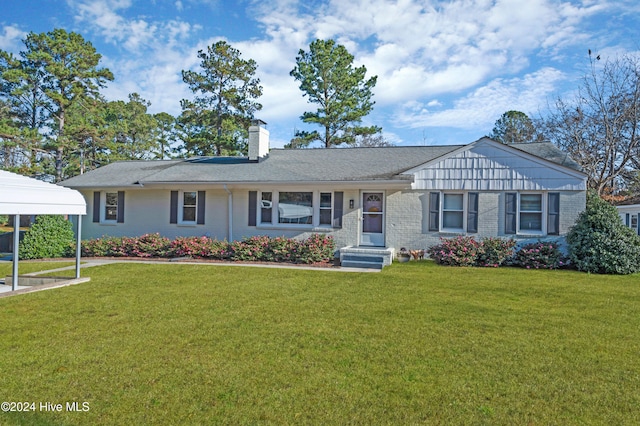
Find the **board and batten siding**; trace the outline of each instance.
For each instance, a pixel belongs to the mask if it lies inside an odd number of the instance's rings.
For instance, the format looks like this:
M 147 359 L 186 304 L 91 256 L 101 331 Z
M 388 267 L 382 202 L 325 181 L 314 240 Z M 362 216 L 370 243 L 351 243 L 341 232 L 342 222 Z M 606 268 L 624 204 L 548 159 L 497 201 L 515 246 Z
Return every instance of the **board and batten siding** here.
M 460 151 L 446 158 L 429 163 L 406 172 L 414 175 L 413 190 L 456 190 L 479 191 L 586 191 L 586 179 L 582 173 L 540 159 L 522 152 L 517 152 L 513 149 L 505 149 L 492 143 L 480 143 L 470 148 Z

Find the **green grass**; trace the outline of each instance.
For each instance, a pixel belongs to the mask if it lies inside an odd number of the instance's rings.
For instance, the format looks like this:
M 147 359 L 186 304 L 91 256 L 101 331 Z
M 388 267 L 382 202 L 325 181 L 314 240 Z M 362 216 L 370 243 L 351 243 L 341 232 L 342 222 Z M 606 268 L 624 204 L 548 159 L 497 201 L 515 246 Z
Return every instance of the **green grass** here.
M 91 283 L 0 299 L 0 393 L 2 401 L 89 402 L 89 412 L 0 413 L 0 424 L 33 425 L 137 424 L 589 424 L 640 424 L 640 276 L 599 276 L 567 271 L 530 271 L 518 269 L 476 269 L 440 267 L 426 261 L 392 265 L 379 274 L 215 266 L 123 264 L 87 268 Z
M 19 275 L 56 269 L 75 265 L 75 261 L 62 260 L 58 261 L 50 261 L 46 262 L 40 261 L 26 261 L 22 260 L 18 262 L 18 271 Z M 2 261 L 0 264 L 0 277 L 11 276 L 13 269 L 13 263 L 10 261 Z M 59 272 L 53 275 L 71 276 L 75 276 L 75 270 L 67 272 Z

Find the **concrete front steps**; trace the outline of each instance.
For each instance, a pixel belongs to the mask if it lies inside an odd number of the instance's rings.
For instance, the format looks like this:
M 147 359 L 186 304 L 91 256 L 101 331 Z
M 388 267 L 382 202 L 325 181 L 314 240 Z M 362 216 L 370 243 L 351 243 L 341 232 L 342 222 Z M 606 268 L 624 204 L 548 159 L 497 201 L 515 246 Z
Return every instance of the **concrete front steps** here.
M 350 246 L 339 249 L 341 267 L 347 267 L 373 269 L 381 269 L 385 266 L 390 265 L 394 256 L 395 249 L 391 248 L 379 247 L 358 247 Z

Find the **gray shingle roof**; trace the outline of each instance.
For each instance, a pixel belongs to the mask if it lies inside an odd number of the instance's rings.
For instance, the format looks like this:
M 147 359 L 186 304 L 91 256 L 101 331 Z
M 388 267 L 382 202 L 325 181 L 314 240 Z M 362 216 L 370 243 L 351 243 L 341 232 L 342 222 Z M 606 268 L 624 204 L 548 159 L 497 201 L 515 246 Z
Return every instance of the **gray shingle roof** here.
M 179 183 L 215 183 L 284 182 L 344 182 L 406 179 L 410 176 L 399 176 L 405 171 L 438 158 L 460 148 L 465 145 L 322 149 L 306 149 L 294 150 L 272 149 L 267 158 L 259 162 L 250 162 L 245 158 L 216 157 L 158 161 L 126 161 L 113 163 L 82 175 L 63 181 L 62 185 L 74 188 L 120 187 L 142 184 Z M 513 146 L 526 152 L 572 168 L 577 165 L 552 144 L 525 144 L 529 146 Z

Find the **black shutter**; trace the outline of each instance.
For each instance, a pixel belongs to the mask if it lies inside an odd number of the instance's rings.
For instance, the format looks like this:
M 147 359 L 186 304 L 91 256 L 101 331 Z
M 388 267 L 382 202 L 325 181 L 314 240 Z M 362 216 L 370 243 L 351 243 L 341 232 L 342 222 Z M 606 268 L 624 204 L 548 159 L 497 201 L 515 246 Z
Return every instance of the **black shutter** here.
M 100 205 L 101 193 L 96 191 L 93 195 L 93 222 L 95 223 L 99 223 L 100 221 Z
M 124 223 L 124 207 L 125 203 L 124 198 L 124 191 L 118 191 L 117 196 L 117 223 Z
M 171 191 L 170 200 L 170 223 L 173 224 L 177 224 L 178 220 L 178 191 Z
M 333 218 L 333 222 L 332 226 L 335 228 L 342 228 L 343 204 L 343 192 L 334 192 L 334 203 Z
M 469 192 L 468 195 L 468 204 L 467 227 L 467 232 L 472 233 L 478 233 L 478 192 Z
M 547 222 L 548 228 L 547 233 L 550 235 L 559 235 L 559 227 L 560 205 L 560 193 L 548 193 L 548 215 Z
M 429 198 L 429 231 L 439 231 L 439 192 L 431 192 Z
M 248 204 L 249 202 L 248 209 L 248 226 L 256 226 L 257 222 L 257 191 L 249 191 Z
M 505 234 L 515 234 L 516 232 L 517 203 L 517 193 L 505 193 Z
M 205 211 L 206 195 L 206 191 L 198 191 L 197 196 L 197 211 L 196 218 L 197 224 L 201 225 L 205 224 Z

